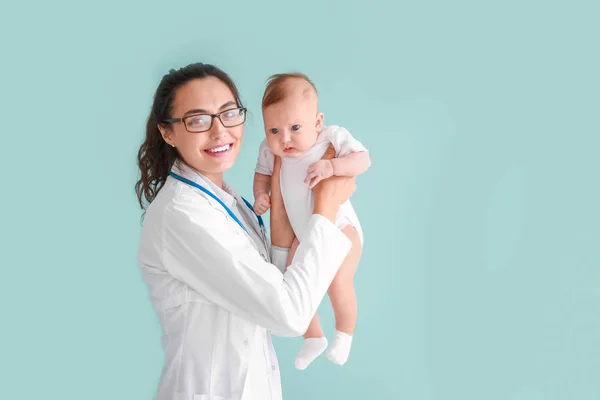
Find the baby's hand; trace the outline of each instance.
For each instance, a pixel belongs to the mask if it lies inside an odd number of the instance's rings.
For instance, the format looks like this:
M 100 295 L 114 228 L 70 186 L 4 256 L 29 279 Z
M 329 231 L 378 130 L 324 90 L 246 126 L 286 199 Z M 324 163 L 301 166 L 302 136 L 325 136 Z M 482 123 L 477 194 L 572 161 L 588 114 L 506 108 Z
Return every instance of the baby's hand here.
M 308 166 L 307 176 L 304 181 L 306 183 L 310 182 L 310 187 L 311 189 L 318 184 L 321 180 L 326 179 L 332 176 L 334 171 L 333 166 L 331 160 L 320 160 Z
M 260 216 L 266 212 L 270 207 L 271 205 L 270 201 L 270 197 L 267 193 L 263 192 L 262 192 L 255 197 L 255 202 L 253 207 L 255 212 L 258 216 Z

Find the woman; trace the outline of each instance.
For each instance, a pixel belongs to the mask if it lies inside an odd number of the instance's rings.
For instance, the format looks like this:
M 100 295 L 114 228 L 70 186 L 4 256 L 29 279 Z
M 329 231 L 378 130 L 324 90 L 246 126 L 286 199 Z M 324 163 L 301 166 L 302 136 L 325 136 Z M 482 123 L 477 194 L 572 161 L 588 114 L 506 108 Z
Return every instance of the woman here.
M 162 400 L 212 400 L 216 399 L 277 400 L 282 398 L 278 366 L 269 332 L 284 336 L 301 336 L 307 328 L 339 267 L 350 249 L 350 241 L 333 223 L 339 207 L 354 191 L 354 181 L 349 178 L 330 178 L 315 187 L 315 209 L 307 233 L 287 271 L 284 264 L 293 235 L 279 193 L 275 192 L 271 211 L 272 247 L 266 237 L 259 221 L 245 201 L 223 181 L 223 172 L 232 167 L 241 147 L 246 113 L 235 85 L 226 73 L 211 65 L 193 64 L 164 76 L 157 89 L 147 127 L 146 137 L 137 156 L 142 177 L 136 186 L 140 206 L 146 208 L 138 256 L 144 279 L 163 330 L 164 366 L 156 398 Z

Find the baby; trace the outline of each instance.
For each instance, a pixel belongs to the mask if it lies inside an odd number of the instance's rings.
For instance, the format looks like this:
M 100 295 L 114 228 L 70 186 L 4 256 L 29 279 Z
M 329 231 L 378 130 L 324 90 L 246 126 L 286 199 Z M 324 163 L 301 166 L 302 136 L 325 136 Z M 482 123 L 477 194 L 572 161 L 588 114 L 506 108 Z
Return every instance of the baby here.
M 281 157 L 280 185 L 285 207 L 295 236 L 287 261 L 289 266 L 313 212 L 313 199 L 312 188 L 322 180 L 334 176 L 356 176 L 365 172 L 370 166 L 370 157 L 366 148 L 345 129 L 338 126 L 323 126 L 324 114 L 319 112 L 317 90 L 311 81 L 301 73 L 273 75 L 269 80 L 262 101 L 262 108 L 266 139 L 261 143 L 254 181 L 255 211 L 258 215 L 264 214 L 270 207 L 270 184 L 275 155 Z M 351 239 L 352 247 L 329 288 L 328 293 L 335 316 L 336 328 L 331 347 L 327 351 L 328 360 L 342 366 L 348 359 L 357 318 L 357 305 L 353 279 L 362 252 L 363 232 L 351 203 L 347 201 L 341 207 L 335 223 Z M 316 314 L 304 335 L 304 342 L 295 360 L 295 367 L 304 371 L 327 347 L 327 342 Z M 331 143 L 335 148 L 336 158 L 329 160 L 321 160 Z

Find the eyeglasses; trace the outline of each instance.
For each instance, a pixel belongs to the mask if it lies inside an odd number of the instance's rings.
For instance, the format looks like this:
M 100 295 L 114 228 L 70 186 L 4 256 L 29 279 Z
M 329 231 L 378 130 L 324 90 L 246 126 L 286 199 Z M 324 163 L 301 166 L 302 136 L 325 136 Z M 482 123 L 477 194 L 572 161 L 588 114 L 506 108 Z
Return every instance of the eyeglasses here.
M 181 118 L 174 118 L 165 120 L 162 122 L 170 123 L 183 122 L 185 127 L 188 132 L 196 133 L 210 130 L 212 126 L 215 117 L 218 118 L 225 127 L 232 127 L 240 125 L 244 123 L 246 119 L 246 108 L 241 107 L 241 108 L 230 109 L 216 114 L 194 114 Z

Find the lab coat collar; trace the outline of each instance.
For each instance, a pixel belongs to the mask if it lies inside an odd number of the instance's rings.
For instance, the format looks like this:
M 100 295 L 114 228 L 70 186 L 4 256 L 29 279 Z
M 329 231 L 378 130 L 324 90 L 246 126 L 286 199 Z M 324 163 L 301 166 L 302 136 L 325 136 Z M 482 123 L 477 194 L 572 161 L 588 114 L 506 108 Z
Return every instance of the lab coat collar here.
M 223 182 L 223 189 L 220 188 L 209 179 L 185 163 L 179 160 L 178 160 L 173 164 L 172 171 L 194 182 L 199 184 L 209 190 L 225 203 L 232 210 L 236 205 L 236 198 L 240 196 L 225 182 Z
M 225 182 L 223 182 L 223 189 L 220 188 L 206 177 L 188 165 L 178 160 L 173 164 L 172 171 L 204 187 L 215 195 L 228 207 L 232 210 L 236 210 L 242 214 L 243 223 L 245 227 L 253 230 L 259 238 L 263 238 L 260 245 L 262 247 L 261 253 L 265 259 L 270 262 L 269 243 L 264 231 L 260 227 L 256 216 L 252 210 L 246 206 L 242 197 L 231 187 Z M 214 207 L 225 212 L 217 201 L 207 196 L 205 196 Z M 247 235 L 251 242 L 254 243 L 251 236 Z

